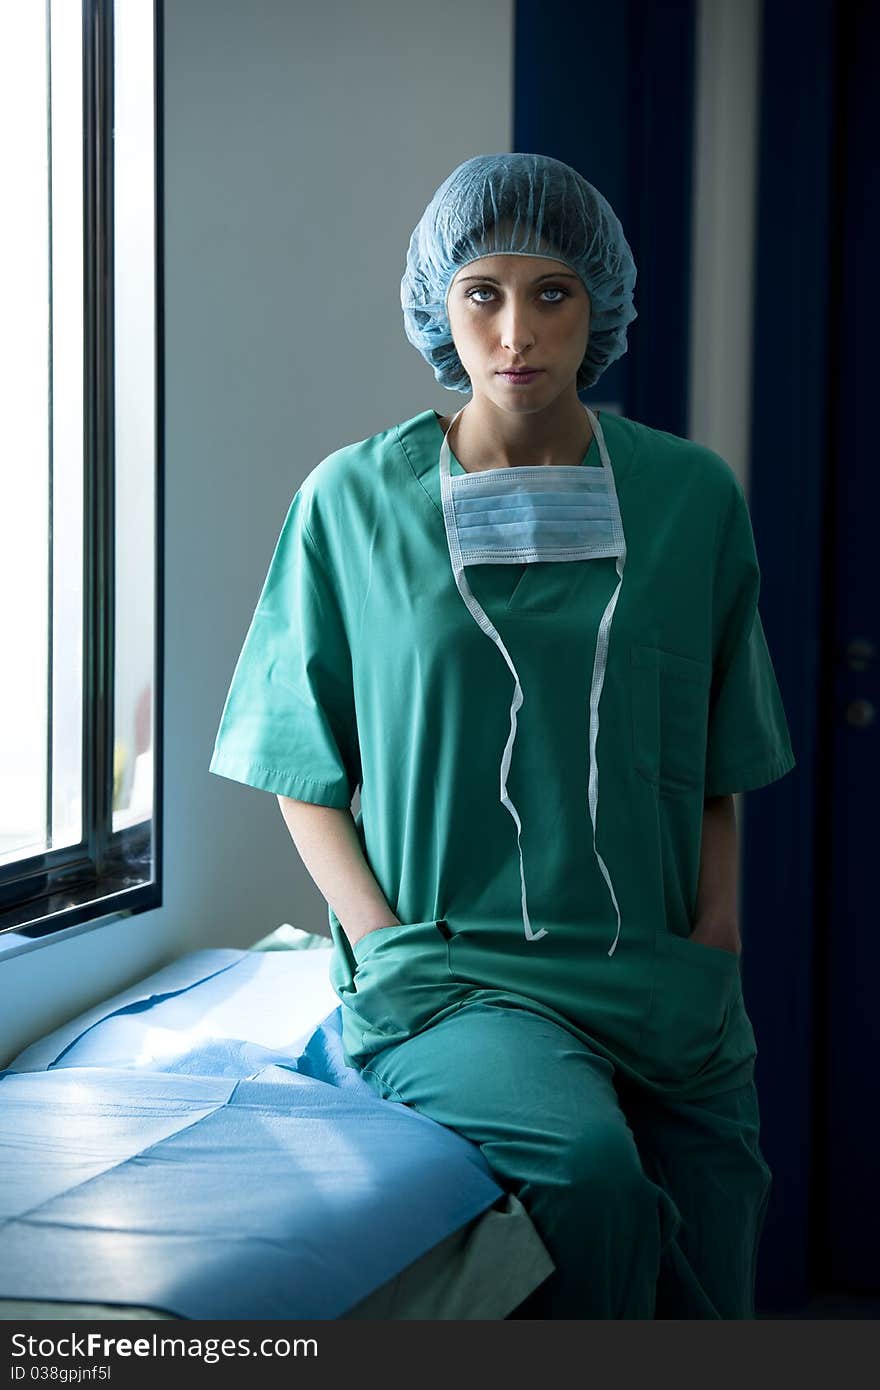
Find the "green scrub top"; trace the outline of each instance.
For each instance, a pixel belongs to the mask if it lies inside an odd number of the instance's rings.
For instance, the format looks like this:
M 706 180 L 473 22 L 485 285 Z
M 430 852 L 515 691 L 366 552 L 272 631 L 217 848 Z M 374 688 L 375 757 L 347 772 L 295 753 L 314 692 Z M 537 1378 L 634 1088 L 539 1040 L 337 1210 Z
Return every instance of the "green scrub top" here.
M 443 432 L 436 412 L 430 410 L 324 457 L 294 495 L 233 675 L 210 762 L 210 771 L 286 797 L 346 809 L 360 786 L 356 828 L 369 866 L 402 927 L 385 928 L 350 946 L 331 908 L 337 991 L 351 1002 L 352 972 L 378 966 L 395 941 L 418 952 L 424 923 L 444 951 L 442 970 L 459 992 L 479 990 L 565 1022 L 644 1085 L 687 1100 L 743 1084 L 752 1077 L 756 1042 L 742 1002 L 740 957 L 687 939 L 694 925 L 704 798 L 762 787 L 795 767 L 787 726 L 758 611 L 759 570 L 744 491 L 724 459 L 701 445 L 603 411 L 600 418 L 615 478 L 628 550 L 599 711 L 597 841 L 620 906 L 622 931 L 610 958 L 618 921 L 593 850 L 588 798 L 590 688 L 598 626 L 617 581 L 614 559 L 467 566 L 467 582 L 507 645 L 524 691 L 507 790 L 519 814 L 530 920 L 539 942 L 524 938 L 516 825 L 500 799 L 500 762 L 509 731 L 513 678 L 501 654 L 476 623 L 458 593 L 451 568 L 440 499 L 439 456 Z M 343 1042 L 354 1065 L 405 1034 L 344 1020 Z M 580 466 L 602 466 L 594 438 Z M 467 472 L 452 454 L 452 474 Z

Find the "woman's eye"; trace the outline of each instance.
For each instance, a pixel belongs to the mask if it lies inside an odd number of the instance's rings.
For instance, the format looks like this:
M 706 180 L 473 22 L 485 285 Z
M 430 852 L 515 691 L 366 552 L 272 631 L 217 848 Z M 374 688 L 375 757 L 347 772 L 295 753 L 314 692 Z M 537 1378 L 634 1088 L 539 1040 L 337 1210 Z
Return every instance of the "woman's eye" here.
M 561 303 L 564 298 L 569 297 L 569 292 L 561 287 L 555 286 L 547 286 L 541 291 L 542 295 L 552 294 L 559 297 L 544 301 L 553 304 Z M 479 295 L 493 295 L 494 291 L 490 287 L 477 287 L 467 293 L 467 298 L 477 304 L 487 304 L 489 300 L 475 297 Z

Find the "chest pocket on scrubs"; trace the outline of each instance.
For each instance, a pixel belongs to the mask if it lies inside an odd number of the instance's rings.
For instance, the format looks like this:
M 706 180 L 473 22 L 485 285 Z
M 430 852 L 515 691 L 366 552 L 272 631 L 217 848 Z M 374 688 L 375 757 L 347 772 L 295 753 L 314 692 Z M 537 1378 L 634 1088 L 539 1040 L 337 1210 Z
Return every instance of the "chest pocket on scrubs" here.
M 633 645 L 631 649 L 631 706 L 634 767 L 644 779 L 659 789 L 660 795 L 672 798 L 704 786 L 711 673 L 709 665 L 651 646 Z

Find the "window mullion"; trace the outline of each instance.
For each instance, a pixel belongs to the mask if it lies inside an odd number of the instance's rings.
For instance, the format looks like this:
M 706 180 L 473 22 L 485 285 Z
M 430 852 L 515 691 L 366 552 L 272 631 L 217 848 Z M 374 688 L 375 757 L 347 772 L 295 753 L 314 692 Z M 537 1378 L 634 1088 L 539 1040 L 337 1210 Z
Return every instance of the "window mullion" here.
M 83 790 L 84 826 L 89 854 L 99 878 L 106 866 L 112 823 L 113 752 L 113 625 L 114 549 L 112 225 L 113 213 L 112 158 L 112 7 L 101 0 L 87 0 L 85 59 L 86 120 L 91 124 L 85 144 L 91 156 L 86 167 L 86 420 L 84 535 L 84 602 L 85 660 Z
M 46 670 L 47 692 L 47 731 L 45 777 L 45 815 L 44 830 L 46 846 L 51 849 L 54 838 L 54 759 L 53 740 L 54 718 L 54 549 L 53 526 L 54 488 L 54 390 L 53 343 L 54 321 L 53 201 L 52 86 L 52 45 L 51 0 L 45 0 L 46 74 L 47 196 L 48 222 L 47 259 L 48 319 L 47 378 L 48 411 L 47 416 L 47 503 L 48 515 L 47 538 L 47 655 Z

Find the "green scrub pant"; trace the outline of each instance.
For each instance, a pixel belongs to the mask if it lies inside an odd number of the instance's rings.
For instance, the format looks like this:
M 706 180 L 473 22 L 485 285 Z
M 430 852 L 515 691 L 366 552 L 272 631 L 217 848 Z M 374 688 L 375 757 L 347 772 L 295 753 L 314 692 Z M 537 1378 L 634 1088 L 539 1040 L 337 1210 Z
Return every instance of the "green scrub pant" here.
M 456 985 L 441 969 L 436 923 L 377 930 L 351 948 L 339 931 L 331 974 L 343 1004 L 343 1041 L 348 1057 L 380 1098 L 403 1103 L 478 1144 L 500 1185 L 520 1198 L 554 1261 L 555 1270 L 512 1316 L 545 1319 L 753 1319 L 756 1259 L 772 1178 L 759 1148 L 758 1102 L 753 1080 L 699 1099 L 683 1100 L 638 1083 L 630 1072 L 596 1050 L 581 1032 L 530 1008 L 522 995 Z
M 415 1036 L 376 1055 L 361 1073 L 379 1096 L 405 1104 L 464 1135 L 480 1147 L 500 1185 L 523 1201 L 557 1268 L 512 1316 L 541 1319 L 753 1319 L 756 1258 L 772 1177 L 758 1147 L 759 1115 L 753 1082 L 701 1101 L 664 1101 L 615 1075 L 613 1066 L 556 1023 L 526 1010 L 475 1000 Z

